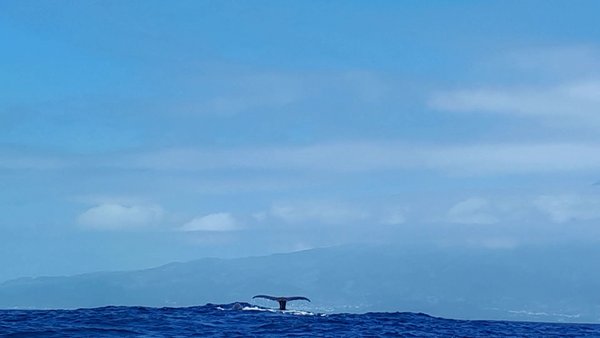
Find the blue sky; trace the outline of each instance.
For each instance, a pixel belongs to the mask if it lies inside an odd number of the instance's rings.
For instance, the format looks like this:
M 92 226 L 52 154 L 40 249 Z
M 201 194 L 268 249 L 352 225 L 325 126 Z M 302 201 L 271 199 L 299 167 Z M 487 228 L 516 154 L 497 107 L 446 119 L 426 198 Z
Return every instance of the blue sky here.
M 600 6 L 594 1 L 293 1 L 61 1 L 2 1 L 0 7 L 0 209 L 0 280 L 27 275 L 68 274 L 99 270 L 131 269 L 206 256 L 242 256 L 352 243 L 370 243 L 506 250 L 529 245 L 572 245 L 600 240 L 600 78 L 600 30 L 595 20 Z

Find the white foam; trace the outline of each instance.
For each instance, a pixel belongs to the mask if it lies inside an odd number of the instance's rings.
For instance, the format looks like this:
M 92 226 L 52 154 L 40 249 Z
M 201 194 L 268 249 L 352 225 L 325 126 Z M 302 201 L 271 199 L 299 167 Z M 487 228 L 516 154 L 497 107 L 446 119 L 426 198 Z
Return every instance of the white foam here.
M 286 310 L 281 312 L 297 315 L 305 315 L 312 316 L 316 314 L 314 313 L 305 311 L 297 310 Z
M 316 314 L 311 312 L 298 310 L 280 310 L 264 308 L 256 307 L 243 307 L 242 310 L 247 311 L 259 311 L 277 313 L 282 313 L 295 315 L 312 316 L 316 315 L 325 316 L 322 314 Z
M 557 317 L 574 318 L 578 318 L 582 315 L 578 314 L 571 315 L 569 314 L 555 313 L 539 312 L 535 312 L 524 310 L 510 310 L 507 312 L 517 314 L 524 314 L 534 316 L 553 316 Z
M 254 306 L 255 307 L 243 307 L 242 310 L 247 311 L 257 311 L 274 312 L 279 312 L 276 310 L 272 309 L 262 308 Z

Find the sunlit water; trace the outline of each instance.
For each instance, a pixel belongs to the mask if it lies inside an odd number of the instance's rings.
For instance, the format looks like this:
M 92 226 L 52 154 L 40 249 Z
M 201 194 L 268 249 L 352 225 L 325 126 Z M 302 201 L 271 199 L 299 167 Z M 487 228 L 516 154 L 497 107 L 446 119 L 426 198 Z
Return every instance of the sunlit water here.
M 270 310 L 240 302 L 241 306 L 208 304 L 204 306 L 181 308 L 111 307 L 73 310 L 0 310 L 0 336 L 7 337 L 143 337 L 234 336 L 270 336 L 274 337 L 299 336 L 391 336 L 416 337 L 600 337 L 600 325 L 584 324 L 560 324 L 496 321 L 471 321 L 436 318 L 423 314 L 407 313 L 319 314 L 301 311 L 284 311 Z

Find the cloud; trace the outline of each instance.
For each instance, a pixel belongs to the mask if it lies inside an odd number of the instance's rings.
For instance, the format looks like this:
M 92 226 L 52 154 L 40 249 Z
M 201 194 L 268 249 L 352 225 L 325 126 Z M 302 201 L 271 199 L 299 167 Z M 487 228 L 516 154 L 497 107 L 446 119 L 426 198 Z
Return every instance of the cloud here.
M 78 223 L 87 228 L 103 230 L 110 230 L 129 229 L 146 227 L 156 225 L 160 222 L 163 216 L 163 211 L 161 207 L 153 205 L 125 205 L 112 203 L 108 203 L 93 207 L 80 214 L 78 218 Z
M 231 115 L 258 108 L 266 108 L 270 107 L 279 108 L 293 103 L 300 100 L 306 96 L 305 84 L 303 83 L 302 78 L 296 77 L 289 74 L 267 73 L 256 73 L 254 74 L 229 74 L 231 81 L 214 81 L 214 85 L 221 87 L 220 93 L 196 105 L 192 105 L 190 108 L 202 112 L 207 112 L 215 114 Z
M 337 99 L 340 95 L 346 98 L 345 102 L 349 102 L 361 104 L 376 104 L 386 99 L 396 99 L 397 95 L 391 96 L 389 88 L 392 84 L 379 73 L 368 71 L 332 72 L 279 72 L 259 71 L 236 68 L 232 70 L 219 69 L 215 71 L 204 73 L 199 77 L 200 81 L 193 79 L 186 80 L 186 89 L 179 91 L 176 97 L 165 110 L 188 114 L 213 115 L 231 116 L 250 112 L 255 113 L 263 113 L 267 111 L 283 110 L 292 111 L 294 106 L 299 104 L 312 107 L 326 106 L 343 104 Z
M 430 107 L 441 110 L 485 114 L 496 114 L 534 119 L 554 127 L 600 128 L 600 71 L 598 71 L 600 50 L 591 46 L 560 46 L 551 48 L 539 48 L 509 52 L 495 62 L 498 67 L 508 62 L 508 69 L 496 69 L 496 71 L 510 74 L 521 81 L 510 85 L 496 86 L 479 86 L 459 88 L 434 92 L 427 101 Z
M 181 230 L 186 232 L 197 231 L 210 231 L 214 232 L 231 231 L 240 229 L 242 227 L 240 225 L 232 215 L 228 213 L 215 213 L 202 216 L 200 216 L 193 219 L 188 222 L 181 227 Z
M 288 203 L 277 203 L 272 206 L 268 214 L 272 217 L 279 219 L 287 223 L 309 223 L 313 222 L 327 224 L 344 224 L 359 221 L 368 218 L 369 213 L 365 211 L 339 203 L 320 201 L 315 201 L 311 202 L 304 202 L 292 204 Z
M 215 150 L 187 148 L 183 149 L 177 148 L 137 154 L 113 160 L 105 165 L 134 169 L 193 171 L 223 169 L 239 169 L 303 171 L 328 172 L 363 172 L 389 170 L 432 170 L 458 174 L 517 174 L 600 170 L 600 143 L 508 143 L 436 146 L 409 144 L 401 142 L 342 142 L 317 144 L 306 146 L 240 148 Z
M 560 195 L 542 195 L 535 199 L 534 204 L 540 211 L 548 216 L 550 220 L 556 223 L 563 223 L 571 221 L 582 221 L 600 219 L 600 198 L 591 196 L 586 196 L 574 194 L 564 194 Z
M 96 158 L 78 155 L 63 156 L 59 167 L 34 157 L 24 162 L 10 156 L 4 159 L 7 168 L 53 169 L 112 167 L 127 170 L 184 171 L 188 172 L 230 169 L 250 169 L 260 171 L 332 173 L 353 173 L 402 170 L 429 170 L 455 175 L 482 175 L 527 174 L 596 171 L 600 170 L 600 143 L 588 142 L 484 143 L 449 145 L 430 145 L 414 144 L 398 141 L 381 142 L 363 141 L 349 141 L 333 143 L 319 143 L 303 146 L 279 146 L 224 148 L 219 149 L 197 148 L 173 148 L 126 154 L 113 154 Z M 204 189 L 222 190 L 251 189 L 271 190 L 294 185 L 288 181 L 264 180 L 252 183 L 246 180 L 220 184 L 213 181 L 203 184 Z M 0 157 L 0 169 L 4 165 Z
M 600 150 L 600 144 L 574 143 L 505 143 L 503 144 L 486 144 L 431 148 L 424 151 L 424 166 L 429 168 L 466 174 L 515 174 L 590 171 L 600 170 L 600 156 L 596 156 Z
M 49 155 L 39 151 L 33 151 L 30 149 L 24 149 L 21 147 L 0 147 L 0 169 L 17 170 L 23 169 L 44 170 L 62 169 L 74 164 L 67 159 L 60 156 L 56 156 L 55 154 Z
M 480 198 L 469 198 L 469 199 L 462 201 L 451 207 L 447 214 L 447 220 L 452 223 L 473 224 L 490 224 L 497 223 L 498 219 L 490 213 L 490 204 L 486 199 Z
M 591 75 L 598 75 L 600 68 L 600 51 L 596 46 L 590 45 L 565 45 L 540 48 L 530 48 L 512 51 L 507 54 L 505 58 L 511 68 L 522 71 L 529 71 L 533 72 L 537 75 L 551 75 L 555 77 L 588 77 Z
M 404 160 L 407 156 L 410 148 L 399 144 L 383 144 L 367 142 L 349 142 L 345 143 L 327 143 L 304 146 L 261 147 L 212 150 L 207 149 L 177 148 L 137 154 L 112 163 L 118 166 L 164 170 L 174 169 L 181 170 L 206 170 L 224 168 L 244 168 L 276 170 L 280 169 L 309 170 L 358 171 L 363 171 L 381 168 L 396 168 L 403 165 Z
M 405 223 L 406 221 L 405 211 L 402 209 L 392 209 L 384 211 L 380 221 L 382 224 L 391 225 L 396 225 Z
M 468 112 L 510 114 L 525 117 L 540 118 L 555 122 L 587 126 L 592 122 L 596 126 L 600 126 L 600 81 L 589 81 L 575 82 L 543 87 L 531 87 L 517 86 L 510 88 L 498 88 L 494 89 L 484 88 L 464 89 L 437 93 L 429 100 L 429 105 L 437 109 L 455 111 Z

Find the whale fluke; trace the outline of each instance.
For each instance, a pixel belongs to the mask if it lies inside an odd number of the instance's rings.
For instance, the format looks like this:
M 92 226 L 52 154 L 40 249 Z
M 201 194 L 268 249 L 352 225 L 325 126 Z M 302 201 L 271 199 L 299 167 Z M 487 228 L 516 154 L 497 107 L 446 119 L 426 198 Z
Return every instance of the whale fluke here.
M 279 309 L 282 310 L 286 310 L 286 303 L 289 301 L 300 300 L 304 300 L 310 302 L 310 299 L 301 296 L 283 297 L 277 297 L 266 295 L 257 295 L 253 297 L 253 299 L 258 298 L 262 298 L 274 301 L 277 301 L 279 304 Z

